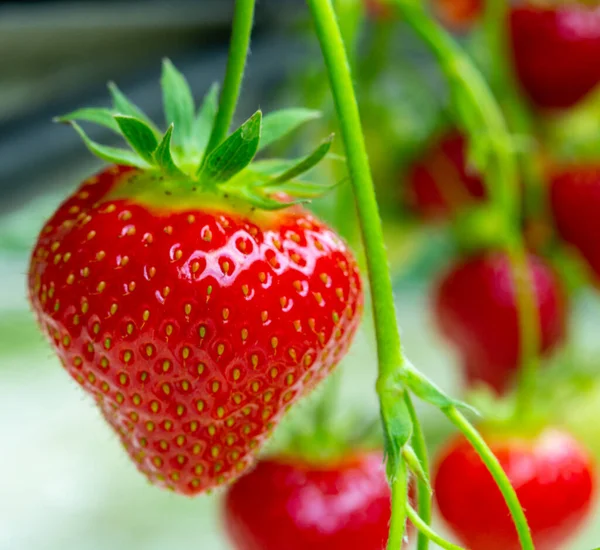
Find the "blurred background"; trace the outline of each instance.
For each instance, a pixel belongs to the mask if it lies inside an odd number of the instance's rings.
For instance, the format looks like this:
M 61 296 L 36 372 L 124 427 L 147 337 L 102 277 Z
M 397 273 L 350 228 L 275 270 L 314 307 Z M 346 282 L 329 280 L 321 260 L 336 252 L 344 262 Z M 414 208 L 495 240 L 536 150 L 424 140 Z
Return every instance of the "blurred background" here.
M 224 75 L 233 0 L 0 1 L 0 145 L 0 473 L 0 550 L 132 550 L 185 549 L 224 550 L 229 547 L 220 530 L 220 493 L 191 500 L 152 488 L 135 469 L 91 403 L 66 375 L 37 330 L 25 296 L 25 278 L 29 252 L 45 220 L 82 179 L 101 167 L 70 128 L 52 124 L 52 117 L 82 106 L 107 104 L 106 80 L 112 80 L 154 119 L 161 114 L 159 76 L 161 59 L 168 56 L 188 78 L 197 99 Z M 408 170 L 436 134 L 449 123 L 443 80 L 424 49 L 406 28 L 366 20 L 359 45 L 369 63 L 357 64 L 358 88 L 366 123 L 365 132 L 381 201 L 405 346 L 411 360 L 443 387 L 459 395 L 463 386 L 457 358 L 431 322 L 431 287 L 456 250 L 447 227 L 417 225 L 403 202 L 401 189 Z M 335 131 L 328 91 L 324 84 L 320 54 L 302 0 L 262 0 L 258 3 L 255 33 L 237 121 L 261 107 L 266 112 L 280 106 L 307 106 L 324 109 L 324 118 L 286 146 L 292 150 Z M 600 305 L 592 291 L 581 294 L 574 304 L 568 348 L 585 364 L 579 396 L 562 415 L 563 422 L 598 446 L 597 417 L 600 412 L 600 391 L 585 369 L 594 369 L 600 345 L 597 334 Z M 343 366 L 339 415 L 360 405 L 365 415 L 378 415 L 374 389 L 376 363 L 371 324 L 368 318 Z M 418 408 L 433 449 L 452 431 L 442 417 L 427 406 Z M 600 522 L 594 520 L 568 550 L 589 550 L 600 542 Z M 313 205 L 320 214 L 336 225 L 335 206 L 330 198 Z M 110 133 L 90 127 L 91 137 L 110 144 Z M 478 52 L 476 37 L 462 38 L 466 47 Z M 276 434 L 274 444 L 285 435 L 285 422 Z M 357 238 L 351 227 L 345 227 L 349 240 Z

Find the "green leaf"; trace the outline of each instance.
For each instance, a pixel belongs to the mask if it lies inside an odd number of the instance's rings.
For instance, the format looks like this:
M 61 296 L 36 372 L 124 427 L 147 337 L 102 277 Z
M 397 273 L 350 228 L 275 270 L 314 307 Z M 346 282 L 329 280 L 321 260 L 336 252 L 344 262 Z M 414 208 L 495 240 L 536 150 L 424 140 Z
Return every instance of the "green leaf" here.
M 119 114 L 136 118 L 144 122 L 152 129 L 155 134 L 160 135 L 160 133 L 151 119 L 138 107 L 123 94 L 114 82 L 108 82 L 108 88 L 112 98 L 114 110 L 114 114 Z
M 167 125 L 174 124 L 173 140 L 174 144 L 181 146 L 185 148 L 190 146 L 193 139 L 193 130 L 195 114 L 194 111 L 194 102 L 191 90 L 185 78 L 174 66 L 169 59 L 163 60 L 163 68 L 161 82 L 163 93 L 163 99 L 166 123 Z
M 142 121 L 134 117 L 119 115 L 115 115 L 115 119 L 127 141 L 136 152 L 151 165 L 154 161 L 153 153 L 158 145 L 158 141 L 152 130 Z
M 173 124 L 171 124 L 164 135 L 153 154 L 154 162 L 166 173 L 173 176 L 184 176 L 184 173 L 178 168 L 173 159 L 171 151 L 171 138 L 173 130 Z
M 284 182 L 295 178 L 311 169 L 319 163 L 323 159 L 330 149 L 333 138 L 333 134 L 325 139 L 315 150 L 286 171 L 275 178 L 275 182 Z
M 97 124 L 106 127 L 119 134 L 121 133 L 119 126 L 114 118 L 114 114 L 110 109 L 104 108 L 81 108 L 65 115 L 53 118 L 55 122 L 68 123 L 75 121 L 82 121 Z
M 295 130 L 308 121 L 314 120 L 320 117 L 321 113 L 318 111 L 301 108 L 294 108 L 277 111 L 269 114 L 264 117 L 262 136 L 259 150 L 262 150 L 281 138 Z
M 478 415 L 478 411 L 469 405 L 459 400 L 454 399 L 450 397 L 418 370 L 407 360 L 404 365 L 399 374 L 401 381 L 416 395 L 421 399 L 441 409 L 447 409 L 451 407 L 458 407 Z
M 90 139 L 76 122 L 69 122 L 82 138 L 85 144 L 92 153 L 101 158 L 111 163 L 138 167 L 141 168 L 149 168 L 148 164 L 134 152 L 124 149 L 106 146 L 97 143 Z
M 203 181 L 221 183 L 227 181 L 249 165 L 257 152 L 261 132 L 262 112 L 258 111 L 233 133 L 225 141 L 209 154 L 198 173 Z
M 214 83 L 206 94 L 196 117 L 195 124 L 195 144 L 199 151 L 203 151 L 207 146 L 214 123 L 218 109 L 219 87 L 219 83 Z

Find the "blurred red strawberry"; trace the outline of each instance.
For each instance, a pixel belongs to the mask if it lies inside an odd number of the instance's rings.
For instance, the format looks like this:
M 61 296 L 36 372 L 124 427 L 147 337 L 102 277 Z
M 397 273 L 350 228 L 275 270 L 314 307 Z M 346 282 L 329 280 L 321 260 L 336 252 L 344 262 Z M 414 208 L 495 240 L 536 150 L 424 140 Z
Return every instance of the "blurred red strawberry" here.
M 225 523 L 227 531 L 237 550 L 347 550 L 351 549 L 378 550 L 384 548 L 387 540 L 390 515 L 390 493 L 385 474 L 381 451 L 345 457 L 343 460 L 321 464 L 300 459 L 281 457 L 263 460 L 252 472 L 238 480 L 227 493 L 225 501 Z
M 364 0 L 365 5 L 367 13 L 371 18 L 378 19 L 386 19 L 392 16 L 392 8 L 386 4 L 384 0 Z
M 568 108 L 578 102 L 594 89 L 600 80 L 600 7 L 589 7 L 573 3 L 568 5 L 551 7 L 529 5 L 513 9 L 510 15 L 510 26 L 514 60 L 517 74 L 524 90 L 534 104 L 543 108 Z
M 502 466 L 515 490 L 527 517 L 536 550 L 559 550 L 574 533 L 589 513 L 595 488 L 595 467 L 587 451 L 570 434 L 552 429 L 547 429 L 541 433 L 526 437 L 511 432 L 483 435 Z M 501 493 L 483 462 L 465 439 L 460 435 L 449 442 L 440 453 L 434 475 L 434 493 L 441 514 L 468 550 L 519 550 L 521 546 L 507 507 Z
M 409 172 L 405 188 L 405 199 L 412 209 L 422 217 L 430 220 L 446 218 L 468 205 L 481 200 L 486 196 L 482 178 L 468 166 L 466 156 L 466 139 L 457 132 L 453 131 L 443 136 L 440 140 L 433 144 L 413 166 Z
M 467 380 L 471 382 L 483 382 L 500 392 L 506 388 L 519 366 L 519 356 L 520 352 L 518 315 L 511 269 L 506 255 L 502 253 L 488 253 L 466 259 L 451 268 L 439 284 L 435 300 L 435 316 L 440 329 L 457 348 L 463 357 Z M 540 352 L 549 353 L 563 339 L 566 329 L 566 299 L 558 279 L 551 269 L 540 257 L 529 255 L 530 274 L 534 285 L 540 320 L 541 340 Z

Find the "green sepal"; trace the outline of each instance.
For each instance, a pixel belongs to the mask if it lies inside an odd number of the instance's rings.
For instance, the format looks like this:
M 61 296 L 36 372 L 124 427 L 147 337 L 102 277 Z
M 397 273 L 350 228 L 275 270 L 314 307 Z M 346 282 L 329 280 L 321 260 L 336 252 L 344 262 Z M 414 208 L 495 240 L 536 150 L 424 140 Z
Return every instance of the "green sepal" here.
M 262 136 L 259 149 L 261 151 L 276 141 L 292 132 L 308 121 L 314 120 L 322 116 L 319 111 L 301 108 L 290 108 L 270 113 L 264 117 Z
M 123 135 L 134 151 L 138 153 L 140 157 L 150 164 L 154 163 L 153 153 L 156 149 L 158 145 L 158 141 L 154 133 L 142 120 L 130 116 L 116 115 L 114 117 Z
M 153 154 L 153 158 L 157 166 L 161 168 L 165 173 L 171 176 L 185 176 L 185 174 L 178 168 L 173 159 L 171 149 L 171 140 L 173 129 L 173 124 L 171 124 L 165 133 L 161 141 L 156 148 Z
M 218 109 L 219 91 L 220 88 L 218 83 L 214 83 L 206 94 L 196 116 L 194 129 L 195 133 L 194 137 L 195 141 L 195 145 L 199 151 L 203 151 L 207 147 Z
M 107 108 L 81 108 L 65 115 L 55 117 L 53 120 L 60 123 L 71 123 L 75 121 L 80 121 L 93 123 L 108 128 L 121 135 L 121 132 L 118 124 L 114 118 L 114 112 Z
M 278 158 L 274 159 L 267 159 L 255 161 L 252 163 L 251 170 L 256 173 L 266 176 L 276 176 L 290 169 L 298 163 L 298 159 L 281 159 Z
M 479 415 L 478 411 L 474 408 L 466 403 L 452 398 L 448 395 L 419 371 L 407 360 L 399 373 L 400 381 L 417 396 L 424 401 L 433 405 L 440 409 L 448 409 L 453 407 L 457 407 L 473 413 Z
M 198 173 L 203 182 L 221 183 L 227 181 L 249 165 L 257 152 L 261 134 L 262 113 L 260 109 L 214 150 L 209 154 Z
M 296 200 L 283 202 L 257 193 L 250 188 L 241 188 L 238 194 L 249 202 L 256 208 L 268 211 L 272 211 L 281 210 L 296 205 L 306 203 L 306 200 Z
M 314 182 L 299 180 L 292 180 L 281 184 L 277 184 L 276 190 L 288 196 L 296 198 L 311 199 L 318 198 L 323 196 L 342 183 L 344 180 L 332 184 L 326 185 Z
M 156 135 L 160 135 L 160 132 L 150 118 L 138 107 L 125 96 L 114 82 L 109 82 L 107 86 L 113 102 L 113 114 L 118 114 L 136 118 L 144 122 L 148 126 L 149 126 Z
M 402 455 L 404 446 L 408 444 L 412 436 L 413 428 L 411 417 L 405 401 L 403 397 L 403 390 L 399 389 L 394 391 L 388 390 L 381 393 L 380 396 L 381 405 L 380 412 L 383 427 L 384 453 L 386 461 L 386 468 L 387 476 L 390 481 L 394 480 L 403 459 Z
M 283 173 L 276 177 L 274 181 L 278 183 L 282 183 L 291 180 L 308 171 L 314 167 L 326 156 L 330 149 L 334 137 L 333 134 L 327 138 L 311 153 L 299 161 Z
M 195 112 L 194 102 L 191 90 L 187 81 L 183 75 L 177 70 L 170 60 L 164 58 L 161 81 L 163 94 L 163 100 L 165 115 L 165 120 L 167 125 L 174 124 L 173 143 L 186 149 L 190 147 L 193 141 Z
M 139 155 L 134 152 L 124 149 L 106 146 L 97 143 L 90 139 L 76 122 L 70 120 L 69 124 L 75 129 L 82 139 L 89 150 L 98 157 L 111 163 L 132 166 L 146 169 L 150 167 Z
M 402 454 L 403 458 L 409 469 L 425 486 L 431 495 L 433 491 L 430 482 L 429 477 L 418 457 L 413 449 L 410 445 L 406 445 L 403 447 Z

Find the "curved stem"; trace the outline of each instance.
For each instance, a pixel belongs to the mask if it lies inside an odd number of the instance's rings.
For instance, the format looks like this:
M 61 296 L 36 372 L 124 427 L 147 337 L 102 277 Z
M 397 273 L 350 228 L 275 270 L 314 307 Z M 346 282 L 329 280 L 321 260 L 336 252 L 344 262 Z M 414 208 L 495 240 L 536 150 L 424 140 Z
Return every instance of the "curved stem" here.
M 421 465 L 422 470 L 429 476 L 429 463 L 426 443 L 411 397 L 407 391 L 405 394 L 405 402 L 411 418 L 413 427 L 413 433 L 411 441 L 413 449 Z M 431 495 L 429 486 L 423 480 L 417 479 L 417 488 L 418 512 L 423 523 L 428 526 L 431 522 Z M 429 546 L 429 539 L 424 531 L 419 529 L 417 544 L 417 550 L 427 550 Z
M 367 259 L 368 272 L 373 304 L 380 378 L 392 378 L 397 369 L 403 364 L 400 336 L 395 313 L 391 280 L 380 218 L 361 125 L 359 112 L 347 58 L 333 8 L 330 0 L 306 0 L 312 13 L 328 72 L 355 196 L 360 226 Z
M 516 528 L 522 549 L 527 550 L 534 550 L 534 546 L 533 542 L 526 518 L 516 493 L 498 460 L 492 452 L 482 437 L 478 432 L 469 422 L 454 406 L 443 411 L 452 423 L 464 434 L 488 469 L 500 490 L 508 507 Z
M 408 503 L 408 473 L 405 463 L 401 460 L 394 479 L 392 483 L 392 503 L 389 533 L 387 546 L 387 550 L 397 550 L 401 549 L 403 545 L 406 526 L 406 519 Z
M 448 550 L 464 550 L 463 548 L 447 541 L 433 530 L 419 515 L 409 504 L 407 507 L 407 517 L 419 532 L 419 534 L 424 536 L 428 541 L 430 540 L 442 548 Z
M 389 429 L 385 422 L 398 422 L 404 433 L 410 433 L 406 428 L 410 418 L 397 418 L 396 402 L 399 395 L 396 379 L 404 364 L 399 329 L 396 318 L 392 287 L 380 216 L 365 145 L 358 106 L 353 86 L 350 68 L 344 45 L 331 0 L 307 0 L 313 19 L 328 73 L 354 192 L 357 211 L 366 256 L 376 334 L 379 373 L 377 385 L 384 422 L 384 430 Z M 392 477 L 392 515 L 390 523 L 390 536 L 388 546 L 389 550 L 398 550 L 401 546 L 404 533 L 407 496 L 407 479 L 406 466 L 401 456 L 394 456 L 393 461 L 395 468 Z M 395 445 L 402 445 L 407 441 L 393 441 L 394 451 L 398 450 Z M 392 436 L 397 437 L 395 430 Z
M 484 173 L 484 179 L 490 199 L 504 215 L 509 236 L 505 251 L 509 259 L 518 315 L 521 369 L 516 413 L 523 417 L 528 411 L 539 368 L 539 319 L 533 284 L 531 280 L 527 256 L 520 229 L 521 217 L 521 192 L 512 140 L 499 107 L 480 73 L 474 68 L 473 64 L 451 37 L 427 16 L 423 9 L 411 0 L 394 0 L 400 8 L 405 19 L 429 46 L 436 57 L 450 84 L 459 116 L 463 120 L 472 139 L 479 138 L 483 129 L 488 130 L 488 164 Z M 506 82 L 508 68 L 500 63 L 494 79 L 502 82 L 503 89 L 507 87 Z M 488 39 L 501 51 L 491 52 L 505 57 L 504 42 L 499 34 Z M 502 0 L 493 0 L 491 9 L 499 10 Z
M 218 111 L 208 144 L 205 153 L 205 157 L 226 138 L 236 108 L 242 82 L 251 35 L 254 14 L 255 0 L 236 0 L 233 21 L 229 53 L 223 87 L 220 98 Z

